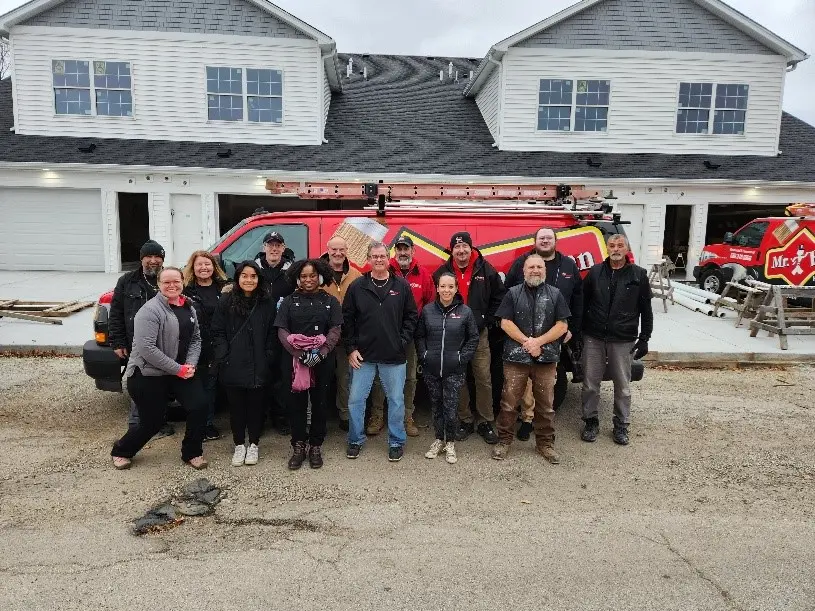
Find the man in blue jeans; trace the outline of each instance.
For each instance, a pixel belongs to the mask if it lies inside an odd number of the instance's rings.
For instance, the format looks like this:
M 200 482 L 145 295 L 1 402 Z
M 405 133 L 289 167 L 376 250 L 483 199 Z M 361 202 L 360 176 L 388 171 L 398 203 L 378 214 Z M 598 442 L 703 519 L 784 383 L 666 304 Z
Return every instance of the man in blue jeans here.
M 368 260 L 371 270 L 350 284 L 343 301 L 343 338 L 351 371 L 351 382 L 349 394 L 349 422 L 347 458 L 356 459 L 365 441 L 364 420 L 367 400 L 375 377 L 378 372 L 388 402 L 389 462 L 401 461 L 406 435 L 404 417 L 404 393 L 407 347 L 412 340 L 418 319 L 417 308 L 411 289 L 405 279 L 390 272 L 388 247 L 380 242 L 373 242 L 368 247 Z

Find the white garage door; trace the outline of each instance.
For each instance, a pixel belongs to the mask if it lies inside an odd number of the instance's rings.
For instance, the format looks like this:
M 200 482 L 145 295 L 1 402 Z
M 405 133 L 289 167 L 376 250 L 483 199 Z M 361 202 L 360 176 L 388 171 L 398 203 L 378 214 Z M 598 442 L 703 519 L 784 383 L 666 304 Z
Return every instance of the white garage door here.
M 91 190 L 0 188 L 0 269 L 13 270 L 104 271 L 103 218 L 100 192 Z

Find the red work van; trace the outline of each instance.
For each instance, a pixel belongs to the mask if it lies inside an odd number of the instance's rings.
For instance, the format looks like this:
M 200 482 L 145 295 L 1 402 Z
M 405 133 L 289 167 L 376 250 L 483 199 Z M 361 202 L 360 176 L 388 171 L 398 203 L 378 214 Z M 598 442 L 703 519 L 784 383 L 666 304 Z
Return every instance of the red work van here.
M 270 231 L 280 232 L 296 258 L 317 257 L 325 252 L 328 239 L 339 234 L 348 241 L 348 257 L 352 264 L 361 269 L 365 268 L 368 243 L 378 240 L 392 246 L 400 236 L 407 235 L 414 241 L 418 263 L 434 271 L 447 259 L 450 236 L 459 231 L 469 231 L 475 245 L 503 276 L 517 257 L 531 249 L 537 230 L 543 226 L 552 227 L 558 234 L 558 251 L 573 258 L 584 275 L 591 266 L 607 257 L 606 240 L 611 234 L 625 234 L 620 217 L 602 211 L 594 213 L 585 211 L 566 212 L 549 209 L 544 205 L 518 205 L 495 206 L 474 204 L 425 206 L 407 203 L 388 209 L 383 216 L 376 210 L 266 213 L 250 217 L 240 222 L 209 249 L 220 258 L 227 275 L 231 277 L 237 264 L 247 259 L 253 259 L 262 249 L 263 238 Z M 108 313 L 112 296 L 112 291 L 99 298 L 94 322 L 95 339 L 87 342 L 82 350 L 85 372 L 94 379 L 99 389 L 121 392 L 121 363 L 110 347 L 108 333 Z
M 701 288 L 712 292 L 721 293 L 726 283 L 732 279 L 740 279 L 748 276 L 764 282 L 798 286 L 815 285 L 815 216 L 800 216 L 796 217 L 771 217 L 755 219 L 735 232 L 725 234 L 724 243 L 706 245 L 701 254 L 698 266 L 694 268 L 693 273 Z

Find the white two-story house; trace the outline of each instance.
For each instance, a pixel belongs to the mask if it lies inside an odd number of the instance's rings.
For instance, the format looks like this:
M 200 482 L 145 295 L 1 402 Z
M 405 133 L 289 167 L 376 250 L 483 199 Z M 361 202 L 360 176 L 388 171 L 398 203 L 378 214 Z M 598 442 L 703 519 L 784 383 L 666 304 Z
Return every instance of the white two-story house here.
M 148 235 L 164 244 L 170 261 L 180 264 L 192 249 L 207 246 L 234 223 L 260 205 L 270 209 L 317 207 L 321 204 L 271 198 L 264 189 L 265 179 L 582 184 L 609 194 L 630 225 L 628 233 L 638 260 L 648 263 L 679 254 L 690 271 L 704 244 L 756 216 L 779 213 L 790 202 L 815 200 L 815 128 L 782 112 L 785 75 L 808 55 L 718 0 L 585 0 L 497 44 L 481 59 L 337 53 L 332 39 L 265 0 L 35 0 L 0 18 L 0 34 L 10 36 L 15 67 L 12 80 L 0 82 L 0 265 L 0 269 L 76 269 L 118 271 Z M 61 247 L 58 252 L 40 243 L 58 227 Z

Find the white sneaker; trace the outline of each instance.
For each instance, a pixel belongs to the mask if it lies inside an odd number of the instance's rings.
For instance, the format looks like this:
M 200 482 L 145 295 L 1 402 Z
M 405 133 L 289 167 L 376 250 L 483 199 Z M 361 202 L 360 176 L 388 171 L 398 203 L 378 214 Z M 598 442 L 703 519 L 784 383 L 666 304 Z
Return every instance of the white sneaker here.
M 231 462 L 232 466 L 236 467 L 244 465 L 245 460 L 247 451 L 245 445 L 242 444 L 235 446 L 233 457 Z
M 454 442 L 447 442 L 444 448 L 444 452 L 446 453 L 446 459 L 447 463 L 452 464 L 456 463 L 457 461 L 456 451 L 454 446 Z
M 435 439 L 430 448 L 426 453 L 425 457 L 429 459 L 435 459 L 439 453 L 443 451 L 444 447 L 444 441 L 439 439 Z
M 255 444 L 250 444 L 246 452 L 245 461 L 245 465 L 255 465 L 258 463 L 259 447 Z

